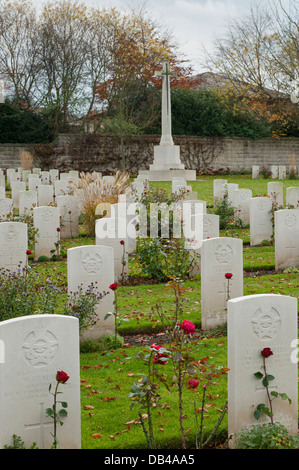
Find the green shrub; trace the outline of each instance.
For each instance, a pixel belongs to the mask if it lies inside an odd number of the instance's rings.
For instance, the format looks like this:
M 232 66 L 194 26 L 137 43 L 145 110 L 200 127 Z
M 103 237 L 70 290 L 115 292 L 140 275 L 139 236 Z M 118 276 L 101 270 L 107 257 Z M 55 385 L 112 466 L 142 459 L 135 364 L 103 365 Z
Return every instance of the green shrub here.
M 258 424 L 254 425 L 249 428 L 245 428 L 238 433 L 236 437 L 236 448 L 239 449 L 298 449 L 299 445 L 299 435 L 291 436 L 285 426 L 279 423 L 272 424 L 268 423 L 266 424 Z
M 221 137 L 229 136 L 254 138 L 271 137 L 271 128 L 269 124 L 266 120 L 258 119 L 252 114 L 246 112 L 236 111 L 232 101 L 226 105 L 222 104 L 218 98 L 212 91 L 194 90 L 180 88 L 176 88 L 171 91 L 173 126 L 173 135 L 184 135 L 217 136 Z M 152 133 L 160 133 L 159 126 L 146 131 Z
M 8 103 L 0 104 L 0 143 L 35 143 L 48 142 L 53 140 L 53 136 L 47 123 L 43 116 L 34 112 L 27 110 L 22 110 L 19 108 Z
M 235 210 L 228 198 L 228 193 L 226 192 L 223 197 L 224 198 L 219 198 L 216 202 L 215 210 L 214 214 L 219 215 L 219 226 L 220 230 L 236 227 L 234 228 L 243 228 L 243 223 L 240 218 L 236 216 Z
M 46 262 L 50 261 L 49 257 L 48 257 L 44 255 L 43 255 L 39 257 L 37 261 L 40 262 Z
M 115 346 L 115 335 L 104 335 L 97 339 L 86 339 L 80 343 L 80 353 L 87 353 L 100 352 L 113 349 L 122 347 L 124 343 L 124 339 L 119 335 L 117 333 L 116 344 Z

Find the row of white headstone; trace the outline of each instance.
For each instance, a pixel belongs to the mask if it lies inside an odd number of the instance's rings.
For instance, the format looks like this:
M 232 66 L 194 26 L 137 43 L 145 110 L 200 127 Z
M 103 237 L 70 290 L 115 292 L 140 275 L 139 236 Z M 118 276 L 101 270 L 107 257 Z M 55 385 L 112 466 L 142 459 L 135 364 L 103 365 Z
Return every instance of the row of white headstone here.
M 28 449 L 34 442 L 41 449 L 50 448 L 53 443 L 53 419 L 47 416 L 46 409 L 53 407 L 53 397 L 48 385 L 55 389 L 57 371 L 63 370 L 69 377 L 68 381 L 60 386 L 61 400 L 67 403 L 68 416 L 63 419 L 64 427 L 58 427 L 57 438 L 61 447 L 65 449 L 78 449 L 81 445 L 80 369 L 79 348 L 78 319 L 61 315 L 34 315 L 0 322 L 0 419 L 2 424 L 0 428 L 0 448 L 11 444 L 13 434 L 20 436 Z M 272 375 L 273 379 L 269 385 L 269 391 L 285 394 L 290 400 L 272 400 L 274 422 L 278 422 L 284 425 L 293 436 L 298 433 L 298 374 L 297 299 L 289 296 L 267 294 L 235 297 L 227 302 L 228 317 L 227 321 L 228 337 L 228 435 L 233 437 L 229 444 L 233 447 L 235 435 L 242 429 L 257 423 L 254 417 L 254 411 L 259 404 L 263 403 L 268 406 L 266 389 L 254 374 L 257 372 L 264 373 L 261 351 L 269 347 L 274 354 L 267 359 L 267 373 Z M 76 263 L 85 263 L 86 252 L 77 258 Z M 258 422 L 270 422 L 266 416 Z
M 287 393 L 292 400 L 291 406 L 284 402 L 277 402 L 275 417 L 286 425 L 291 432 L 297 429 L 297 365 L 290 360 L 291 354 L 290 345 L 297 337 L 297 300 L 289 297 L 268 295 L 260 296 L 243 296 L 243 271 L 242 240 L 222 237 L 215 237 L 202 241 L 202 322 L 204 328 L 212 328 L 227 321 L 228 327 L 228 362 L 229 372 L 228 393 L 229 433 L 235 433 L 242 427 L 253 423 L 253 407 L 267 397 L 252 374 L 261 366 L 260 350 L 270 346 L 274 353 L 275 360 L 269 361 L 271 372 L 275 377 L 275 390 Z M 0 342 L 5 360 L 0 364 L 1 384 L 0 418 L 7 426 L 1 427 L 0 447 L 9 443 L 13 432 L 23 437 L 28 446 L 34 441 L 42 448 L 48 448 L 52 441 L 51 433 L 53 421 L 45 418 L 45 409 L 51 405 L 51 397 L 48 391 L 49 382 L 54 381 L 56 369 L 64 369 L 70 376 L 70 381 L 63 387 L 64 398 L 69 404 L 69 414 L 59 439 L 63 448 L 78 448 L 80 444 L 80 412 L 78 330 L 76 319 L 44 315 L 12 320 L 0 324 Z M 96 244 L 68 249 L 68 292 L 75 292 L 79 285 L 88 286 L 96 281 L 101 291 L 107 291 L 114 280 L 114 247 Z M 104 321 L 104 316 L 107 311 L 113 312 L 114 295 L 112 290 L 101 302 L 98 313 L 99 321 L 89 333 L 90 337 L 96 337 L 105 331 L 113 332 L 114 326 L 113 317 Z M 114 232 L 116 217 L 97 220 L 97 233 L 101 232 L 102 224 Z M 16 243 L 15 226 L 5 222 L 7 231 L 4 243 Z M 229 282 L 224 275 L 230 271 L 233 275 Z M 113 242 L 124 248 L 119 239 Z M 19 238 L 27 239 L 25 232 Z M 14 420 L 11 414 L 10 409 L 14 409 Z
M 287 173 L 287 169 L 286 165 L 270 165 L 271 178 L 274 179 L 279 179 L 283 180 L 286 179 Z M 260 166 L 258 165 L 253 165 L 252 168 L 252 178 L 257 180 L 260 176 Z M 294 172 L 296 175 L 297 169 L 297 167 L 295 166 L 290 165 L 289 168 L 289 173 Z

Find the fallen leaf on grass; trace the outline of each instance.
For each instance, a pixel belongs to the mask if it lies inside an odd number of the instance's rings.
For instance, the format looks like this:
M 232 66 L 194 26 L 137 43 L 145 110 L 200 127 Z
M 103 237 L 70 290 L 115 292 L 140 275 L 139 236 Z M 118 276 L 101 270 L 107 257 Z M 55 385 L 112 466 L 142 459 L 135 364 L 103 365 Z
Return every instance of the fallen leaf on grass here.
M 93 410 L 94 408 L 94 407 L 90 405 L 86 405 L 85 404 L 84 409 L 89 410 Z
M 115 400 L 118 398 L 116 397 L 105 397 L 101 400 L 104 401 L 110 401 Z
M 102 437 L 103 436 L 99 433 L 96 433 L 91 436 L 93 439 L 98 439 Z

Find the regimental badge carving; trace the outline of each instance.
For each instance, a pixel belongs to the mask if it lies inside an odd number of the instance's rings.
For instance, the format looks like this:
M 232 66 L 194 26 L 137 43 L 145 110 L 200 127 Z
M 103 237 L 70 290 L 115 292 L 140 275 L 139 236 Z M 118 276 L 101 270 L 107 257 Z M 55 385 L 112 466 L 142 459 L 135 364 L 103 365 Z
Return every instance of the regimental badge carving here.
M 210 233 L 212 227 L 212 223 L 209 219 L 205 218 L 204 217 L 203 224 L 203 232 L 204 236 L 207 236 L 208 233 Z
M 55 356 L 58 349 L 58 343 L 57 339 L 54 334 L 49 331 L 46 327 L 39 327 L 34 330 L 27 335 L 22 346 L 23 354 L 25 359 L 27 363 L 33 367 L 38 368 L 42 367 L 47 366 L 51 363 Z
M 266 201 L 264 199 L 260 198 L 259 199 L 257 202 L 257 206 L 258 210 L 263 211 L 265 210 L 266 206 Z
M 45 209 L 41 216 L 41 217 L 44 222 L 50 222 L 48 221 L 52 220 L 53 215 L 51 210 L 49 209 Z
M 215 253 L 216 259 L 219 263 L 224 264 L 228 263 L 232 258 L 233 256 L 233 252 L 232 248 L 228 245 L 227 244 L 225 245 L 219 245 L 216 250 Z
M 250 198 L 251 195 L 250 191 L 241 191 L 240 194 L 240 200 L 245 201 Z
M 16 241 L 17 239 L 17 233 L 13 225 L 11 223 L 8 228 L 8 230 L 5 237 L 7 241 L 11 243 Z
M 297 222 L 296 215 L 292 213 L 288 213 L 285 217 L 284 220 L 285 226 L 289 228 L 295 227 Z
M 271 340 L 275 338 L 279 331 L 281 326 L 281 319 L 279 314 L 276 309 L 270 306 L 262 306 L 255 312 L 252 318 L 251 322 L 254 334 L 260 340 Z
M 102 259 L 100 255 L 98 254 L 92 254 L 92 255 L 88 253 L 84 257 L 82 261 L 82 266 L 85 272 L 89 274 L 93 274 L 98 272 L 101 269 L 102 265 Z

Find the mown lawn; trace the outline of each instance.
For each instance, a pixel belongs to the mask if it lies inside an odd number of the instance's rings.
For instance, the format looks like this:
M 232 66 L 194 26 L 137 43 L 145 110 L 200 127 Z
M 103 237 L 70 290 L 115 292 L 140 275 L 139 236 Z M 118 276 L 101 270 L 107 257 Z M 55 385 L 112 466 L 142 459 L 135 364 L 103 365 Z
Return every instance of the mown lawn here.
M 117 349 L 98 352 L 81 352 L 81 397 L 82 419 L 82 448 L 87 449 L 133 449 L 146 448 L 146 440 L 138 416 L 138 405 L 131 407 L 134 402 L 128 397 L 132 384 L 141 380 L 143 375 L 147 373 L 147 364 L 136 355 L 141 352 L 148 352 L 148 346 L 132 344 L 128 341 L 129 335 L 157 334 L 164 332 L 157 310 L 158 305 L 170 319 L 175 312 L 175 301 L 173 293 L 166 283 L 159 284 L 148 278 L 143 274 L 136 255 L 131 255 L 129 259 L 129 283 L 118 288 L 118 311 L 121 319 L 125 319 L 118 328 L 118 333 L 127 339 L 127 343 Z M 241 229 L 222 230 L 220 235 L 237 237 L 243 240 L 244 295 L 271 293 L 294 296 L 299 300 L 299 273 L 275 273 L 274 245 L 254 247 L 250 247 L 250 228 Z M 208 363 L 221 367 L 227 367 L 227 343 L 225 330 L 204 333 L 200 331 L 201 321 L 201 291 L 200 274 L 193 279 L 183 280 L 184 291 L 181 299 L 182 317 L 191 321 L 197 326 L 196 343 L 192 346 L 195 359 L 209 357 Z M 152 411 L 155 438 L 160 448 L 181 449 L 181 438 L 178 415 L 178 388 L 174 375 L 172 357 L 166 364 L 160 367 L 161 373 L 165 374 L 169 390 L 161 384 L 159 390 L 161 407 L 154 407 Z M 204 420 L 205 434 L 208 435 L 220 416 L 221 409 L 227 398 L 227 379 L 225 375 L 215 380 L 209 388 L 204 408 Z M 201 398 L 199 393 L 185 387 L 183 396 L 184 426 L 188 446 L 194 448 L 196 436 L 194 417 L 200 418 Z M 66 260 L 41 263 L 30 263 L 30 267 L 46 278 L 51 278 L 61 290 L 61 304 L 65 301 L 67 288 L 67 271 Z M 238 184 L 240 188 L 251 188 L 254 196 L 267 194 L 267 179 L 252 180 L 248 175 L 231 175 L 221 177 Z M 208 212 L 213 212 L 213 177 L 200 176 L 196 182 L 190 183 L 193 190 L 198 192 L 198 198 L 207 200 Z M 64 249 L 96 242 L 92 238 L 86 237 L 82 226 L 79 238 L 63 241 Z M 218 431 L 218 439 L 223 441 L 227 433 L 227 415 Z M 284 180 L 284 190 L 289 186 L 299 186 L 299 180 Z M 170 189 L 170 183 L 163 183 L 163 187 Z M 146 410 L 142 410 L 147 423 Z M 152 183 L 154 187 L 162 183 Z

